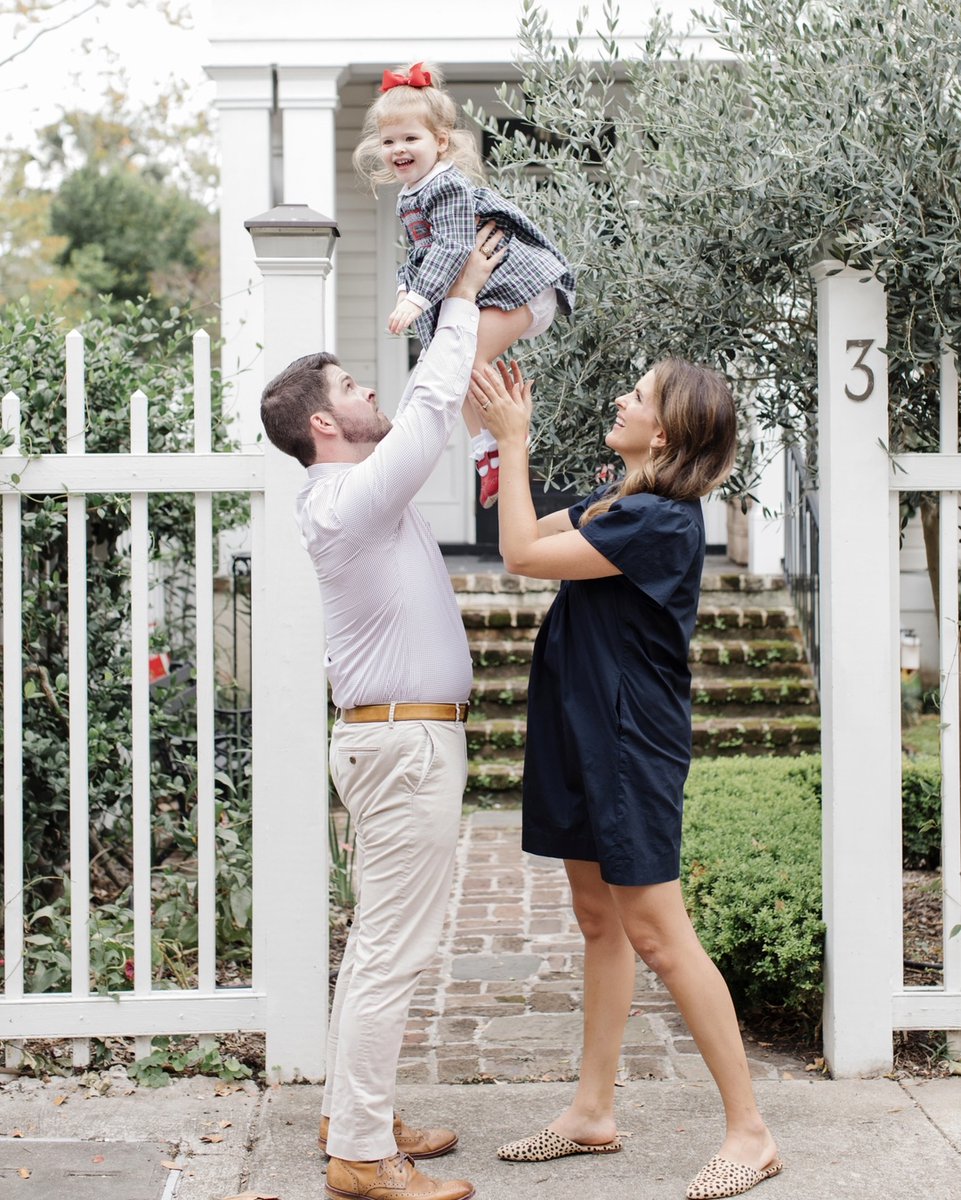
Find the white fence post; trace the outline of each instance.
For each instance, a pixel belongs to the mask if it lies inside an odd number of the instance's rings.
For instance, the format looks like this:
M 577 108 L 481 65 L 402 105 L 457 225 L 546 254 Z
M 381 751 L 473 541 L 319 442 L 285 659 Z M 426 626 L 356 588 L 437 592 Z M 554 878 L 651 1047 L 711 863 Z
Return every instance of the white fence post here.
M 252 685 L 254 788 L 254 923 L 267 997 L 266 1068 L 270 1081 L 319 1080 L 324 1076 L 328 986 L 327 715 L 324 632 L 318 586 L 294 522 L 294 499 L 304 480 L 304 469 L 264 439 L 265 485 L 263 512 L 253 511 L 252 628 Z M 264 372 L 268 381 L 294 358 L 324 349 L 324 289 L 331 262 L 325 240 L 310 219 L 320 216 L 301 205 L 283 205 L 246 224 L 254 238 L 257 264 L 264 277 Z
M 885 296 L 881 283 L 830 259 L 813 266 L 817 287 L 822 633 L 823 880 L 826 933 L 824 1027 L 825 1059 L 836 1078 L 886 1072 L 892 1064 L 892 993 L 900 964 L 901 894 L 900 829 L 900 735 L 896 661 L 897 565 L 891 550 L 892 523 L 896 532 L 897 497 L 889 496 L 888 405 Z

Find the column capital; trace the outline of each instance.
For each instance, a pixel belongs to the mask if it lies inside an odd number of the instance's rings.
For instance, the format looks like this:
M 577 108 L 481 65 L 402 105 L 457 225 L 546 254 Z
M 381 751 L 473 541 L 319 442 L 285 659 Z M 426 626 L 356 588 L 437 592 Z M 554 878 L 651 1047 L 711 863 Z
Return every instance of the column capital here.
M 205 66 L 205 72 L 215 82 L 217 90 L 214 105 L 218 110 L 245 109 L 273 109 L 273 79 L 272 68 L 268 65 L 238 67 L 228 66 Z
M 340 67 L 277 66 L 276 71 L 278 104 L 281 109 L 323 109 L 336 111 L 340 104 L 339 85 L 345 70 Z

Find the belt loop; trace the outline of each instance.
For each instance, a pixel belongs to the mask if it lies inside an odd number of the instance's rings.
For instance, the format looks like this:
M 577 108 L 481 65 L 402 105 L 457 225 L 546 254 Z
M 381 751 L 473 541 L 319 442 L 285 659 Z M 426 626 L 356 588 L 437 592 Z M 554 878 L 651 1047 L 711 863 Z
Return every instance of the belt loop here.
M 396 702 L 390 702 L 389 707 L 388 721 L 391 726 L 394 724 L 395 718 L 395 714 Z

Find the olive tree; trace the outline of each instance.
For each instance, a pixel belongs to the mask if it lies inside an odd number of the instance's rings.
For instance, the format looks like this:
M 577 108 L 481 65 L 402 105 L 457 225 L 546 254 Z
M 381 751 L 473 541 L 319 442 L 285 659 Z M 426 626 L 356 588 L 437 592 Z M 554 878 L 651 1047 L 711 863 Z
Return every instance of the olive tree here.
M 955 0 L 780 0 L 719 0 L 706 23 L 719 51 L 711 56 L 685 53 L 679 33 L 658 15 L 629 58 L 619 41 L 617 9 L 606 7 L 600 60 L 591 62 L 580 48 L 584 19 L 571 39 L 554 39 L 544 10 L 525 0 L 520 28 L 520 82 L 500 95 L 513 120 L 506 125 L 478 112 L 493 138 L 496 185 L 534 213 L 570 255 L 579 281 L 576 314 L 528 352 L 527 368 L 542 380 L 536 396 L 536 446 L 546 473 L 589 484 L 606 455 L 602 439 L 609 422 L 609 402 L 644 364 L 675 353 L 724 368 L 759 425 L 806 438 L 815 419 L 816 352 L 811 262 L 830 255 L 881 279 L 888 294 L 892 449 L 931 448 L 937 436 L 937 371 L 942 342 L 961 349 L 961 10 Z M 733 487 L 750 487 L 746 461 Z

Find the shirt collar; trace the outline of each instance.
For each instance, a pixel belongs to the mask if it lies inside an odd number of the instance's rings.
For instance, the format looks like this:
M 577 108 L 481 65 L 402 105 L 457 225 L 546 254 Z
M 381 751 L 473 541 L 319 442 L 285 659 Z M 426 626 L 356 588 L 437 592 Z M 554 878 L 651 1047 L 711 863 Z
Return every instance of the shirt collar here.
M 438 161 L 432 169 L 421 179 L 410 185 L 404 185 L 400 191 L 399 195 L 407 195 L 414 194 L 440 174 L 452 168 L 455 165 L 449 161 Z
M 330 462 L 326 463 L 319 463 L 310 465 L 307 469 L 308 480 L 313 481 L 324 476 L 336 473 L 340 471 L 348 469 L 357 464 L 349 462 Z

